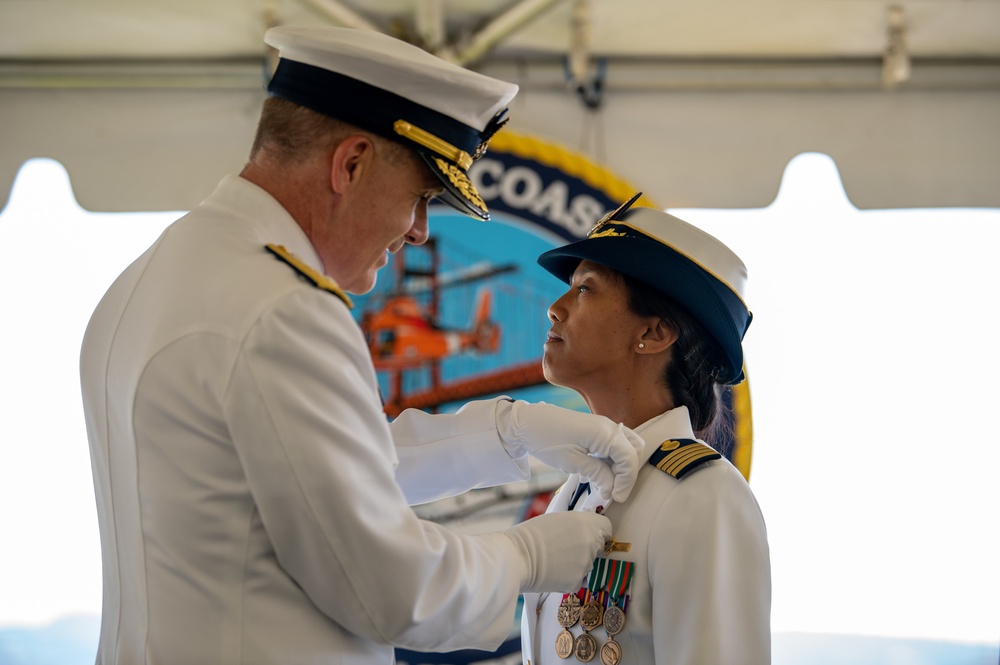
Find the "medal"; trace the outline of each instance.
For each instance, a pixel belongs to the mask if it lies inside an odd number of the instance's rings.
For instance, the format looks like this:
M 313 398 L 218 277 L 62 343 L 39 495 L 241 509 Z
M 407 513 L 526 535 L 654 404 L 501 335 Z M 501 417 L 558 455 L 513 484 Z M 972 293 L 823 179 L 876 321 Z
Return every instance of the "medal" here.
M 556 639 L 555 646 L 556 653 L 560 658 L 565 659 L 574 653 L 574 639 L 572 635 L 565 627 L 564 630 L 559 633 Z
M 607 565 L 609 560 L 602 558 L 596 558 L 588 580 L 587 600 L 580 613 L 580 623 L 585 632 L 576 639 L 574 647 L 574 653 L 579 661 L 585 663 L 589 662 L 597 655 L 598 643 L 590 633 L 590 631 L 602 624 L 604 608 L 600 599 L 602 589 L 606 586 Z
M 582 608 L 580 616 L 580 623 L 584 630 L 589 632 L 602 624 L 604 611 L 603 607 L 595 598 L 591 598 Z
M 626 593 L 629 587 L 634 567 L 631 561 L 610 560 L 609 567 L 607 592 L 608 598 L 608 607 L 603 614 L 603 625 L 610 639 L 601 648 L 600 654 L 602 665 L 619 665 L 622 658 L 622 650 L 620 644 L 613 638 L 624 630 L 626 613 L 627 597 Z
M 603 665 L 617 665 L 621 662 L 622 654 L 621 646 L 611 637 L 601 648 L 601 661 Z
M 625 594 L 630 584 L 633 564 L 627 561 L 611 560 L 608 578 L 608 585 L 609 605 L 604 614 L 603 621 L 606 632 L 612 637 L 618 634 L 623 630 L 625 623 L 625 613 L 623 609 Z
M 619 665 L 622 657 L 621 646 L 612 638 L 624 629 L 624 604 L 620 607 L 617 602 L 628 586 L 632 563 L 602 558 L 596 558 L 586 583 L 576 594 L 565 594 L 557 610 L 557 621 L 563 629 L 556 637 L 555 650 L 558 658 L 565 659 L 574 654 L 580 663 L 590 663 L 600 651 L 602 665 Z M 609 641 L 599 649 L 597 641 L 589 632 L 603 624 L 608 632 Z M 584 632 L 575 639 L 569 629 L 578 624 L 582 625 Z M 610 618 L 605 610 L 605 604 L 611 613 Z
M 557 621 L 563 629 L 557 636 L 555 643 L 555 649 L 558 656 L 565 659 L 574 653 L 574 638 L 568 630 L 578 622 L 581 611 L 581 600 L 574 594 L 565 594 L 557 612 Z
M 557 620 L 560 626 L 567 630 L 576 624 L 579 620 L 582 609 L 580 599 L 574 594 L 565 594 L 557 613 Z
M 625 622 L 625 615 L 622 609 L 617 604 L 611 604 L 605 612 L 603 618 L 603 625 L 608 634 L 613 637 L 618 634 L 623 630 Z
M 596 639 L 587 632 L 585 632 L 576 638 L 574 649 L 575 657 L 581 662 L 590 662 L 595 656 L 597 652 L 598 646 Z
M 624 630 L 625 620 L 624 604 L 627 591 L 630 585 L 633 568 L 633 563 L 628 561 L 611 560 L 608 578 L 608 585 L 609 605 L 603 616 L 603 625 L 608 634 L 612 638 Z
M 603 620 L 604 607 L 598 599 L 600 592 L 605 587 L 606 581 L 608 559 L 598 558 L 594 562 L 588 584 L 587 601 L 582 608 L 579 619 L 581 625 L 585 631 L 589 632 L 601 624 Z

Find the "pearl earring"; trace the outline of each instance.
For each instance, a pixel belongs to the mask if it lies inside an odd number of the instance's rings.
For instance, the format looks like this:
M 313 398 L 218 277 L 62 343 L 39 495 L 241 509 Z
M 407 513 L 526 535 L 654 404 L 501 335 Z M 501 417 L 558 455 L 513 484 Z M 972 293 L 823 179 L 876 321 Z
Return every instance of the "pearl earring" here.
M 643 349 L 645 345 L 643 345 L 645 344 L 640 342 L 638 345 L 639 348 L 642 349 Z

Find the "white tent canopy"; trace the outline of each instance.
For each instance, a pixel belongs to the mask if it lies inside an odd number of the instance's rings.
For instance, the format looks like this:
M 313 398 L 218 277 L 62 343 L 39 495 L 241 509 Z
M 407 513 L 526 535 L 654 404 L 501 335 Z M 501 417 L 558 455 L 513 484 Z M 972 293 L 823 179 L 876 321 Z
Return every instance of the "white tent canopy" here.
M 477 70 L 521 84 L 522 91 L 513 104 L 511 128 L 589 155 L 666 207 L 761 207 L 774 200 L 787 161 L 801 152 L 825 152 L 836 161 L 848 195 L 859 208 L 938 207 L 1000 207 L 1000 2 L 947 0 L 886 3 L 863 0 L 352 0 L 6 0 L 0 4 L 0 114 L 6 126 L 0 137 L 0 207 L 6 202 L 16 172 L 27 158 L 50 157 L 66 165 L 79 203 L 91 210 L 185 210 L 197 204 L 224 174 L 240 170 L 252 139 L 270 56 L 260 37 L 269 25 L 299 23 L 353 25 L 397 34 Z

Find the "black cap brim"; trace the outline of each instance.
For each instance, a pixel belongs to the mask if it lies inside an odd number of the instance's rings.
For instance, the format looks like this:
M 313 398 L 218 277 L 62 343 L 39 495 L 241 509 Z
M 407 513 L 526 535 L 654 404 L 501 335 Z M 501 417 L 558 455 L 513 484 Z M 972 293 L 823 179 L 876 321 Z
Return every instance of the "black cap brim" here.
M 436 197 L 456 210 L 464 214 L 476 217 L 483 221 L 489 221 L 490 215 L 485 203 L 466 173 L 456 165 L 428 151 L 417 149 L 418 153 L 444 187 L 444 191 Z

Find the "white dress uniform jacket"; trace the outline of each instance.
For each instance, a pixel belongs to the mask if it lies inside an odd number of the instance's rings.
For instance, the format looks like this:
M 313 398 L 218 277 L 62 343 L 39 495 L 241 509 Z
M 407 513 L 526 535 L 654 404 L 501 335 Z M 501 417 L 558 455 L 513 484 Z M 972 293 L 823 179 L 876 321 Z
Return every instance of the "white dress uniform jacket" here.
M 342 665 L 393 662 L 393 645 L 420 650 L 495 649 L 510 633 L 523 571 L 513 544 L 503 535 L 461 536 L 415 517 L 403 492 L 420 501 L 467 489 L 455 479 L 523 480 L 525 465 L 511 460 L 496 435 L 491 403 L 478 403 L 459 416 L 435 418 L 421 414 L 399 419 L 402 466 L 380 402 L 374 370 L 361 332 L 342 299 L 313 285 L 264 249 L 267 242 L 282 245 L 317 270 L 322 265 L 303 232 L 276 200 L 249 182 L 230 175 L 202 205 L 171 226 L 111 287 L 93 315 L 82 347 L 81 374 L 103 548 L 104 604 L 98 663 L 212 665 L 269 663 Z M 412 470 L 437 476 L 424 485 L 413 481 Z
M 725 458 L 705 463 L 678 480 L 648 463 L 644 465 L 628 501 L 606 507 L 605 514 L 612 520 L 614 540 L 631 544 L 629 552 L 613 552 L 609 558 L 634 561 L 635 572 L 631 583 L 624 631 L 615 638 L 622 650 L 621 665 L 758 665 L 770 662 L 770 567 L 765 525 L 757 503 L 741 474 Z M 525 594 L 522 618 L 522 648 L 524 662 L 533 665 L 578 663 L 574 655 L 563 661 L 555 652 L 556 637 L 562 630 L 556 617 L 562 594 Z M 694 439 L 686 406 L 677 408 L 645 423 L 634 431 L 644 438 L 646 460 L 667 439 Z M 554 497 L 547 512 L 566 510 L 580 480 L 573 474 Z M 574 510 L 593 510 L 600 499 L 596 495 L 582 496 Z M 608 639 L 603 626 L 590 631 L 600 648 Z M 574 638 L 584 632 L 579 623 L 570 630 Z

